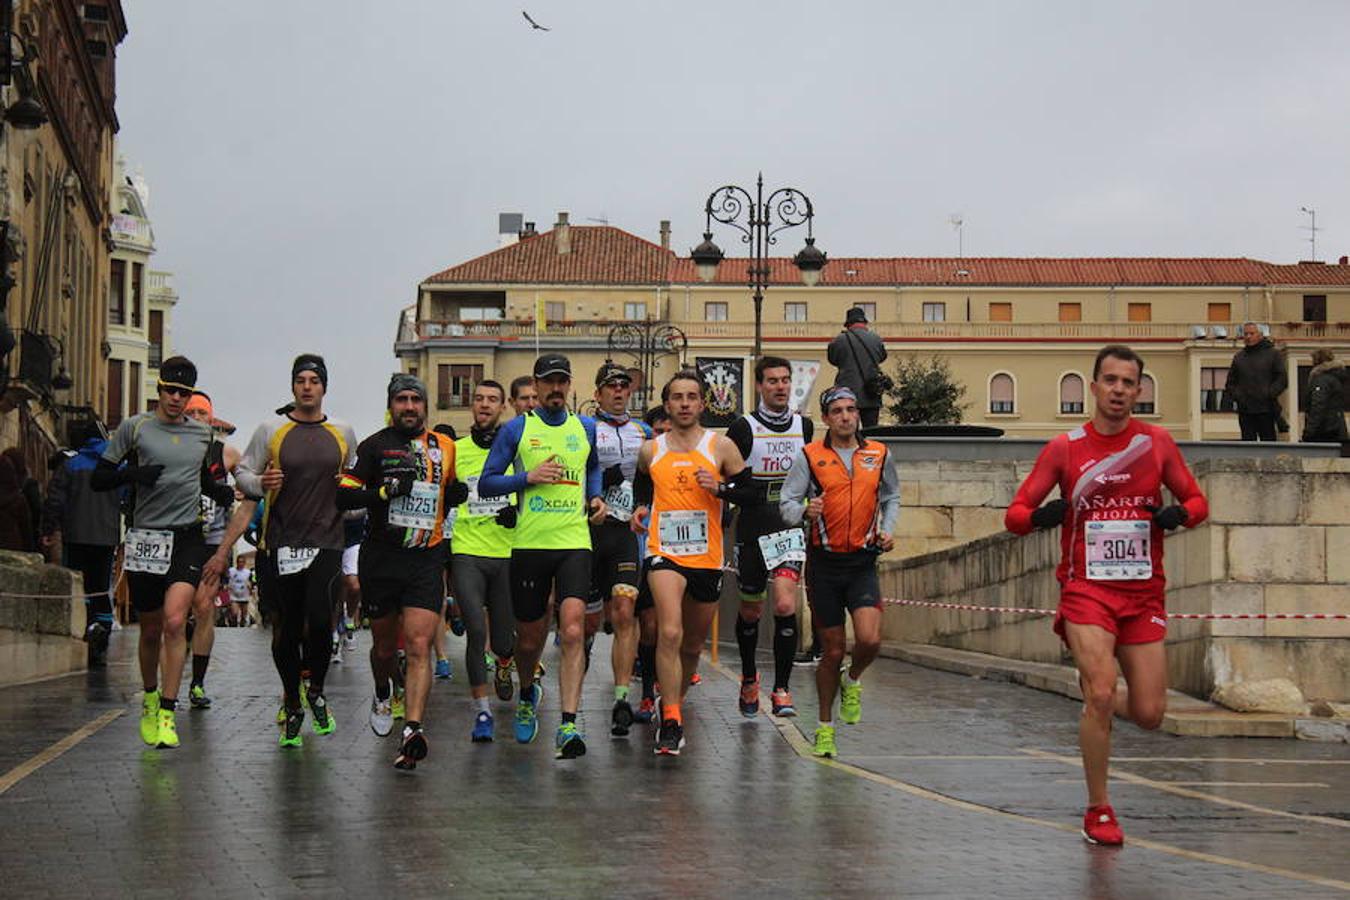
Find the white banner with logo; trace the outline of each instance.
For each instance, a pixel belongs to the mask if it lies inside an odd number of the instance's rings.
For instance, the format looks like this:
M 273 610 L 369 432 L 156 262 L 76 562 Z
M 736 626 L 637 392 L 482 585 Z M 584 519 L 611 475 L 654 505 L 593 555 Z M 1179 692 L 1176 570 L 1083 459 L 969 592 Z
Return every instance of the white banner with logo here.
M 808 402 L 811 397 L 814 384 L 819 374 L 822 364 L 817 360 L 791 360 L 792 377 L 791 392 L 789 400 L 790 409 L 794 412 L 801 412 L 809 406 Z

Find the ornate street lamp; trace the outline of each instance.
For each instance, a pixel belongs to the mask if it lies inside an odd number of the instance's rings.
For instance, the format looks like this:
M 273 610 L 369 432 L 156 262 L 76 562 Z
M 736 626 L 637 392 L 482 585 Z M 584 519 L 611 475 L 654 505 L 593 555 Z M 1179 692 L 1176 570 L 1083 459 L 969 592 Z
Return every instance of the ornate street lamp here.
M 633 397 L 644 412 L 647 408 L 653 395 L 652 389 L 661 358 L 674 355 L 677 367 L 683 362 L 687 348 L 687 339 L 682 330 L 675 326 L 650 320 L 617 323 L 610 328 L 607 340 L 607 361 L 613 361 L 616 353 L 629 355 L 640 373 L 641 379 L 633 392 Z
M 762 173 L 757 178 L 755 195 L 738 185 L 726 185 L 711 192 L 705 205 L 706 223 L 703 242 L 690 252 L 700 281 L 712 282 L 725 254 L 714 242 L 711 227 L 713 220 L 732 226 L 742 233 L 742 242 L 750 246 L 750 264 L 748 268 L 748 285 L 753 291 L 755 323 L 754 334 L 754 355 L 757 359 L 761 354 L 763 293 L 769 285 L 768 251 L 777 241 L 777 232 L 804 224 L 808 227 L 805 245 L 793 258 L 806 287 L 815 287 L 827 262 L 827 255 L 816 247 L 812 227 L 814 213 L 811 200 L 796 188 L 778 188 L 765 198 Z

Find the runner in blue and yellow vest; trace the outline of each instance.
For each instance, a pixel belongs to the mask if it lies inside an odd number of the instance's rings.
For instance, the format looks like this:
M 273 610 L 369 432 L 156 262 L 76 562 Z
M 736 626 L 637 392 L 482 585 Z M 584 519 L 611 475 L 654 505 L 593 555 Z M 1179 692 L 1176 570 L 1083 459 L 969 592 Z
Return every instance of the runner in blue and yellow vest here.
M 565 403 L 571 388 L 570 361 L 560 354 L 545 354 L 536 360 L 533 372 L 540 407 L 503 425 L 494 441 L 477 486 L 479 497 L 488 498 L 515 493 L 519 496 L 510 568 L 512 606 L 517 622 L 516 664 L 522 682 L 515 724 L 516 741 L 527 744 L 536 737 L 542 686 L 531 676 L 527 685 L 525 673 L 533 673 L 542 651 L 549 621 L 550 591 L 555 587 L 559 599 L 562 660 L 559 676 L 562 720 L 554 742 L 558 758 L 573 758 L 585 754 L 585 742 L 575 723 L 584 672 L 584 608 L 591 591 L 591 524 L 603 521 L 607 508 L 600 497 L 602 481 L 595 448 L 595 421 L 569 412 Z M 514 462 L 515 474 L 505 474 Z
M 467 640 L 465 660 L 474 712 L 471 741 L 488 743 L 494 739 L 494 724 L 488 692 L 485 650 L 489 643 L 496 658 L 496 686 L 499 699 L 510 700 L 514 690 L 510 675 L 516 624 L 511 606 L 509 573 L 517 511 L 510 497 L 481 498 L 477 488 L 491 447 L 499 429 L 499 420 L 505 401 L 503 386 L 487 379 L 475 385 L 472 395 L 473 422 L 469 434 L 456 440 L 456 479 L 462 486 L 453 525 L 451 567 L 452 589 L 463 618 Z

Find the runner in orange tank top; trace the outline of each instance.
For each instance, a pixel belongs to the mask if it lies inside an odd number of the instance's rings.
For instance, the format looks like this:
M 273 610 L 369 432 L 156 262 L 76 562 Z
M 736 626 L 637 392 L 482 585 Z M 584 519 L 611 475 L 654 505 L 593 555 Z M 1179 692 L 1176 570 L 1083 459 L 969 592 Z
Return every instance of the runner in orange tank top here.
M 719 599 L 723 560 L 722 501 L 739 501 L 755 490 L 740 454 L 731 440 L 700 427 L 699 420 L 704 408 L 704 383 L 695 371 L 678 372 L 663 388 L 662 398 L 673 425 L 671 432 L 644 443 L 639 453 L 634 490 L 637 505 L 630 525 L 636 533 L 646 535 L 647 576 L 658 619 L 657 674 L 668 693 L 662 697 L 657 755 L 678 755 L 684 744 L 682 710 L 683 695 L 696 668 Z

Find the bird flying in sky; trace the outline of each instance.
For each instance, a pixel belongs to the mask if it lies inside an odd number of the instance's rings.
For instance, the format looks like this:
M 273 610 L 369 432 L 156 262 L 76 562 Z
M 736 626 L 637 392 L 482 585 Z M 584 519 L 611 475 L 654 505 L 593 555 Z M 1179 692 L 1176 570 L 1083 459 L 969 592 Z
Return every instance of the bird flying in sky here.
M 535 30 L 550 31 L 550 29 L 539 24 L 531 17 L 527 11 L 522 10 L 522 14 L 525 19 Z

